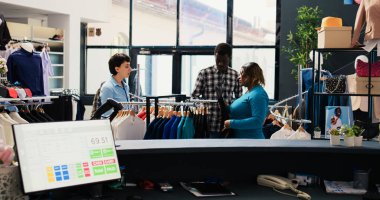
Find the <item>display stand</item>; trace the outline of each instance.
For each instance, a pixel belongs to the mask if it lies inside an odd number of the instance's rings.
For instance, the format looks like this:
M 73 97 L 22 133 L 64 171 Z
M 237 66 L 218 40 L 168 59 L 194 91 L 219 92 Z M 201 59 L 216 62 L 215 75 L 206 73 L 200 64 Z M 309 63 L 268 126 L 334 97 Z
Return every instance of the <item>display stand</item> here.
M 323 96 L 327 95 L 334 96 L 363 96 L 368 97 L 368 114 L 367 129 L 369 132 L 372 119 L 372 97 L 376 96 L 380 96 L 380 94 L 372 94 L 371 92 L 371 88 L 373 87 L 368 87 L 368 93 L 364 94 L 342 93 L 329 93 L 321 92 L 320 83 L 319 85 L 321 73 L 321 62 L 320 58 L 321 58 L 320 54 L 326 52 L 332 53 L 335 52 L 367 52 L 362 49 L 355 48 L 325 48 L 323 49 L 313 49 L 313 62 L 312 67 L 314 72 L 315 68 L 315 53 L 317 52 L 318 57 L 317 64 L 318 68 L 316 72 L 316 81 L 312 81 L 311 92 L 312 90 L 312 96 L 310 104 L 312 109 L 311 110 L 311 119 L 313 126 L 311 127 L 311 131 L 314 132 L 314 120 L 315 122 L 314 116 L 315 112 L 314 107 L 314 97 L 317 96 Z M 369 53 L 369 68 L 368 85 L 371 85 L 371 73 L 372 65 L 371 67 L 372 62 L 374 62 L 376 58 L 376 49 Z M 314 92 L 315 86 L 315 82 L 318 82 L 317 86 L 318 92 Z M 312 75 L 312 80 L 315 80 L 315 76 L 313 72 Z

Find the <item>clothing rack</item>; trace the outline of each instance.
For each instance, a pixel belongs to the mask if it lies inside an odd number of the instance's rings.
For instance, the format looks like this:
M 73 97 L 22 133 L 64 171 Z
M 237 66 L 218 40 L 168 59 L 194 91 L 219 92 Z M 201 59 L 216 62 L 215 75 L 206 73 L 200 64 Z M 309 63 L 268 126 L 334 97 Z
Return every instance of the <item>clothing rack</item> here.
M 175 98 L 176 103 L 177 102 L 184 101 L 186 100 L 186 95 L 180 94 L 173 94 L 173 95 L 155 96 L 146 96 L 146 110 L 150 110 L 151 100 L 154 100 L 155 116 L 156 118 L 158 114 L 158 107 L 159 99 L 166 98 Z M 150 114 L 147 114 L 146 121 L 146 128 L 147 130 L 150 122 Z
M 47 45 L 47 43 L 37 41 L 25 39 L 21 40 L 15 39 L 11 39 L 11 41 L 12 41 L 20 43 L 28 42 L 33 43 L 45 45 Z
M 54 103 L 52 102 L 23 102 L 25 103 L 20 103 L 4 104 L 0 104 L 0 107 L 13 106 L 22 106 L 37 105 L 45 105 Z
M 285 121 L 290 121 L 300 123 L 302 124 L 307 123 L 311 123 L 311 120 L 303 119 L 291 119 L 286 117 L 280 116 L 282 115 L 275 114 L 274 109 L 278 108 L 278 106 L 284 103 L 294 99 L 300 96 L 299 95 L 299 94 L 292 96 L 281 101 L 273 105 L 270 109 L 271 114 L 273 115 L 277 118 L 287 120 Z M 301 94 L 302 96 L 308 92 L 306 91 Z
M 216 100 L 210 100 L 196 99 L 191 99 L 189 100 L 188 101 L 188 102 L 201 103 L 218 103 L 218 101 Z

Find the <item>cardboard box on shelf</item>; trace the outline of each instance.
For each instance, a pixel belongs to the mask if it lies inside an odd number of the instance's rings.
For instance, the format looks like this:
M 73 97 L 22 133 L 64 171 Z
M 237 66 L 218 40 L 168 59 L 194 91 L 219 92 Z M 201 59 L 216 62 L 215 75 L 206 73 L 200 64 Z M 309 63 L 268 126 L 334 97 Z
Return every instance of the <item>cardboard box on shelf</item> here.
M 368 93 L 368 89 L 370 86 L 371 90 L 371 94 L 380 94 L 380 77 L 371 77 L 371 84 L 369 84 L 369 82 L 368 77 L 356 77 L 356 84 L 357 94 L 366 94 Z
M 352 27 L 346 26 L 342 26 L 344 27 L 322 27 L 318 32 L 318 48 L 350 48 L 351 46 L 351 33 Z

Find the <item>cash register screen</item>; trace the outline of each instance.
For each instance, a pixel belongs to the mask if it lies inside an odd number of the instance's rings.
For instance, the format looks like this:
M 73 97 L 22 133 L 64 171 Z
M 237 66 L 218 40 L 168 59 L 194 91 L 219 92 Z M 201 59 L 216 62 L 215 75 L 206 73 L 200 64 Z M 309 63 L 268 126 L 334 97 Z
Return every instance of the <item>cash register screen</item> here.
M 93 120 L 89 121 L 81 121 L 59 122 L 28 124 L 20 124 L 12 126 L 15 138 L 24 192 L 29 193 L 72 186 L 118 179 L 121 177 L 115 147 L 113 136 L 109 120 Z

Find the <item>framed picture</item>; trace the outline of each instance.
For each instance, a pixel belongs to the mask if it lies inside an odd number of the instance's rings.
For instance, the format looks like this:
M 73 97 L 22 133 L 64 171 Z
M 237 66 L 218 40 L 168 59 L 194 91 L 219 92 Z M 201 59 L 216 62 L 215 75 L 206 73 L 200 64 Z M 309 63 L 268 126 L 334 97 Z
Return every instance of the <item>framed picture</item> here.
M 325 138 L 330 138 L 330 134 L 329 133 L 331 129 L 335 129 L 339 130 L 343 126 L 341 125 L 352 126 L 353 124 L 353 115 L 352 111 L 349 106 L 326 106 L 326 114 L 325 133 Z

